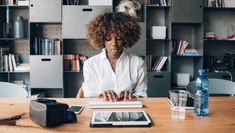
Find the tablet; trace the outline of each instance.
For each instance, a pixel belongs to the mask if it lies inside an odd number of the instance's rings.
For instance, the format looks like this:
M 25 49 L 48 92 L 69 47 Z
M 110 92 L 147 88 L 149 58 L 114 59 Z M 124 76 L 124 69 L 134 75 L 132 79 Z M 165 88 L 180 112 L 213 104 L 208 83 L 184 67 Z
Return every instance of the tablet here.
M 131 110 L 133 111 L 94 111 L 92 115 L 92 118 L 90 123 L 90 127 L 151 127 L 151 122 L 149 118 L 145 112 L 143 111 L 135 111 Z

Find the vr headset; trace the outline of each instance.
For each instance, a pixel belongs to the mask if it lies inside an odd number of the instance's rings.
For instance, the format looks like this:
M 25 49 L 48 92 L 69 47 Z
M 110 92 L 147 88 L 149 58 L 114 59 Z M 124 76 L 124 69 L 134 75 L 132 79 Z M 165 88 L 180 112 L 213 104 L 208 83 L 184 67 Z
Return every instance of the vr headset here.
M 76 115 L 74 112 L 70 111 L 68 111 L 69 106 L 67 104 L 61 103 L 56 102 L 56 100 L 44 99 L 39 99 L 35 100 L 32 100 L 30 101 L 29 110 L 30 119 L 36 123 L 44 127 L 51 127 L 59 125 L 63 123 L 73 123 L 77 122 Z

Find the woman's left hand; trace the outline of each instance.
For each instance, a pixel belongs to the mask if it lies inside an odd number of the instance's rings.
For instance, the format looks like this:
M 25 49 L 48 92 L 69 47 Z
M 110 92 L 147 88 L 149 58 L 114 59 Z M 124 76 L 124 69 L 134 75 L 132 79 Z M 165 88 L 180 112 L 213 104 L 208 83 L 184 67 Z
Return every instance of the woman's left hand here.
M 127 101 L 131 101 L 133 97 L 133 93 L 128 91 L 122 91 L 119 95 L 119 100 Z

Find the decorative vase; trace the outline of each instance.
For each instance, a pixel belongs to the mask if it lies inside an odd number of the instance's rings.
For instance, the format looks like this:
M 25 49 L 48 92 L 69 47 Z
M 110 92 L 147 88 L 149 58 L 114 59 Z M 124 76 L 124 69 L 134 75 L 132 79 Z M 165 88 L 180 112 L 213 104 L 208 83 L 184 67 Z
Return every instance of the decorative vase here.
M 24 24 L 23 17 L 21 16 L 17 16 L 16 20 L 15 20 L 14 24 L 13 28 L 14 27 L 13 37 L 16 38 L 24 38 Z

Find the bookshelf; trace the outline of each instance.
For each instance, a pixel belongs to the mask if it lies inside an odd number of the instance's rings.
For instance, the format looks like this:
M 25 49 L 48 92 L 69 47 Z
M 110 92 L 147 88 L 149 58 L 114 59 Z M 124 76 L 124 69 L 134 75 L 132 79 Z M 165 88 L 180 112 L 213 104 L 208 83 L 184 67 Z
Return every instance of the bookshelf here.
M 204 10 L 204 17 L 205 23 L 204 30 L 205 34 L 209 32 L 212 32 L 215 36 L 216 37 L 212 40 L 205 38 L 204 41 L 204 58 L 203 56 L 204 64 L 204 69 L 206 69 L 211 77 L 223 77 L 224 74 L 228 76 L 229 75 L 224 72 L 227 71 L 231 72 L 231 73 L 233 77 L 235 76 L 234 63 L 233 63 L 235 52 L 234 53 L 235 49 L 234 43 L 235 41 L 235 37 L 232 38 L 226 38 L 229 36 L 233 35 L 235 36 L 235 20 L 232 14 L 234 14 L 235 10 L 235 7 L 227 7 L 232 5 L 225 5 L 225 7 L 205 7 Z M 215 73 L 215 71 L 220 71 L 220 73 Z M 225 77 L 224 79 L 230 79 Z
M 172 16 L 171 20 L 172 30 L 171 35 L 172 33 L 172 38 L 171 71 L 171 88 L 174 89 L 178 89 L 187 87 L 185 86 L 179 86 L 177 83 L 177 79 L 175 78 L 177 74 L 188 74 L 190 75 L 189 80 L 193 80 L 198 69 L 202 68 L 203 66 L 203 27 L 203 0 L 185 0 L 181 1 L 173 0 L 172 3 L 172 11 L 171 9 Z M 180 42 L 184 42 L 182 41 L 186 41 L 188 45 L 187 45 L 186 49 L 191 49 L 196 50 L 196 54 L 188 55 L 184 55 L 185 51 L 186 50 L 180 50 L 179 54 L 178 51 L 180 45 Z
M 160 6 L 156 4 L 146 6 L 147 12 L 147 23 L 146 21 L 147 29 L 147 55 L 149 54 L 153 56 L 153 57 L 166 56 L 168 57 L 168 61 L 166 62 L 165 67 L 162 71 L 151 71 L 151 69 L 147 69 L 149 70 L 148 74 L 152 75 L 156 74 L 155 79 L 153 77 L 149 76 L 151 82 L 155 81 L 156 82 L 162 78 L 169 84 L 171 85 L 167 86 L 161 86 L 161 83 L 159 83 L 161 87 L 165 87 L 167 89 L 159 91 L 165 93 L 157 95 L 158 91 L 156 90 L 152 96 L 167 96 L 168 89 L 175 88 L 182 88 L 182 86 L 178 86 L 174 81 L 174 75 L 178 73 L 190 73 L 190 79 L 192 80 L 198 68 L 202 68 L 203 64 L 203 18 L 203 0 L 175 0 L 171 1 L 167 1 L 168 5 L 166 6 Z M 151 27 L 155 25 L 160 26 L 166 26 L 166 39 L 155 39 L 151 38 Z M 193 55 L 180 55 L 176 54 L 179 46 L 179 42 L 184 40 L 187 41 L 188 45 L 186 48 L 192 48 L 197 50 L 197 54 Z M 160 90 L 160 87 L 158 88 L 155 85 L 155 88 Z M 183 49 L 181 53 L 183 53 Z
M 226 35 L 235 32 L 227 29 L 232 29 L 231 26 L 234 26 L 235 20 L 233 16 L 235 9 L 234 7 L 223 8 L 215 7 L 203 7 L 203 0 L 166 0 L 167 5 L 160 6 L 155 3 L 150 4 L 147 0 L 143 0 L 141 9 L 137 11 L 137 15 L 140 17 L 141 35 L 139 42 L 132 48 L 127 50 L 132 53 L 145 58 L 148 66 L 148 94 L 150 97 L 159 96 L 168 96 L 168 90 L 175 89 L 185 88 L 185 86 L 178 86 L 174 81 L 174 75 L 177 73 L 190 73 L 190 80 L 193 80 L 198 69 L 203 67 L 210 73 L 215 74 L 210 66 L 208 56 L 214 56 L 220 59 L 227 53 L 234 54 L 235 49 L 234 40 L 230 40 L 226 39 Z M 31 0 L 30 6 L 4 5 L 0 5 L 0 31 L 4 30 L 3 27 L 7 21 L 7 17 L 9 17 L 9 22 L 13 23 L 16 17 L 20 15 L 25 18 L 25 29 L 26 33 L 24 38 L 14 38 L 10 36 L 4 36 L 4 32 L 0 32 L 0 47 L 9 47 L 9 52 L 18 54 L 21 58 L 23 63 L 28 63 L 32 66 L 30 71 L 22 71 L 18 72 L 0 71 L 0 81 L 5 81 L 9 82 L 23 80 L 27 83 L 32 83 L 33 93 L 40 93 L 47 97 L 75 97 L 79 88 L 81 87 L 83 81 L 82 62 L 79 62 L 81 66 L 80 70 L 65 69 L 65 56 L 70 55 L 77 55 L 89 57 L 99 53 L 101 51 L 91 48 L 85 38 L 86 31 L 85 26 L 94 16 L 106 11 L 113 11 L 117 1 L 113 1 L 113 6 L 88 6 L 88 0 L 83 0 L 77 5 L 69 5 L 66 0 L 50 0 L 49 4 L 47 0 Z M 43 39 L 58 39 L 60 42 L 60 54 L 49 54 L 35 53 L 35 37 Z M 175 53 L 181 39 L 189 43 L 187 47 L 197 49 L 198 55 L 178 55 Z M 166 37 L 157 39 L 152 37 L 152 26 L 166 27 Z M 168 58 L 160 71 L 154 71 L 150 68 L 164 55 Z M 218 37 L 213 40 L 204 39 L 205 32 L 214 32 Z M 85 15 L 81 10 L 85 8 L 90 8 L 96 12 Z M 43 79 L 51 75 L 56 75 L 59 79 L 52 77 L 53 81 Z M 91 18 L 80 19 L 87 15 Z M 40 81 L 35 87 L 34 81 Z M 49 11 L 53 7 L 57 11 Z M 151 55 L 151 63 L 147 57 Z M 56 61 L 45 66 L 48 62 Z M 56 82 L 52 86 L 50 82 Z M 42 63 L 43 59 L 47 62 Z M 235 76 L 235 72 L 231 73 Z M 51 15 L 52 12 L 56 14 Z M 40 76 L 42 79 L 38 79 Z
M 148 71 L 147 75 L 148 79 L 148 89 L 147 93 L 149 97 L 163 96 L 167 96 L 168 94 L 168 90 L 170 90 L 171 86 L 169 83 L 171 82 L 171 77 L 170 79 L 171 73 L 171 49 L 171 32 L 170 13 L 171 5 L 168 5 L 160 6 L 154 3 L 147 3 L 146 6 L 146 47 L 147 65 Z M 163 36 L 164 37 L 158 36 L 155 37 L 153 32 L 154 28 L 152 27 L 158 27 L 160 28 L 165 27 L 165 31 L 163 32 L 167 33 Z M 162 62 L 163 63 L 161 70 L 157 70 Z M 164 56 L 166 59 L 165 64 L 163 61 Z M 158 34 L 162 34 L 160 33 L 155 33 Z
M 0 54 L 0 62 L 1 67 L 0 74 L 0 81 L 11 82 L 20 82 L 25 84 L 29 84 L 30 83 L 29 78 L 29 70 L 22 70 L 18 71 L 14 70 L 15 68 L 13 64 L 14 61 L 11 58 L 11 64 L 7 64 L 7 66 L 3 66 L 8 62 L 9 62 L 9 54 L 14 55 L 15 60 L 17 55 L 17 64 L 28 64 L 29 62 L 29 26 L 28 28 L 29 20 L 29 7 L 27 6 L 21 6 L 14 3 L 12 4 L 14 5 L 2 5 L 2 3 L 0 3 L 0 46 L 1 52 L 4 48 L 5 49 L 3 53 Z M 21 38 L 17 38 L 14 36 L 15 32 L 14 22 L 15 24 L 17 16 L 22 16 L 23 18 L 23 37 Z M 10 66 L 8 65 L 12 65 L 12 70 L 8 69 L 5 68 Z M 5 56 L 8 56 L 7 61 L 6 63 L 6 58 L 4 59 Z
M 30 20 L 29 24 L 30 28 L 30 67 L 31 65 L 30 72 L 30 83 L 32 90 L 32 94 L 40 94 L 40 96 L 49 97 L 64 97 L 63 76 L 63 68 L 62 33 L 62 1 L 58 0 L 49 0 L 51 1 L 43 0 L 30 0 Z

